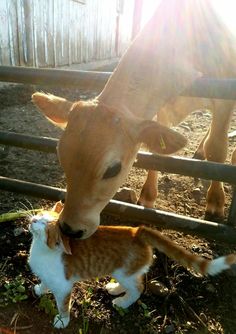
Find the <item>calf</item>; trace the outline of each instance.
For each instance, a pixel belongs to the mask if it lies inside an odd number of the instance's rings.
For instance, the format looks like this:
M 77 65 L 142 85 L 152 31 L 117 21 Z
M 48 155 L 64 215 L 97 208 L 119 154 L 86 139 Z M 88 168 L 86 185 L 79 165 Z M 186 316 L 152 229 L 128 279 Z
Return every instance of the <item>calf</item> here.
M 165 126 L 152 121 L 156 113 L 160 122 L 166 125 L 170 123 L 176 124 L 190 112 L 203 104 L 196 99 L 180 97 L 181 93 L 202 75 L 219 78 L 234 76 L 234 61 L 236 54 L 233 38 L 214 12 L 208 0 L 163 0 L 151 19 L 130 46 L 103 90 L 97 98 L 89 102 L 81 102 L 73 103 L 55 96 L 38 93 L 33 94 L 33 101 L 51 122 L 65 129 L 58 146 L 58 156 L 66 175 L 67 191 L 64 209 L 59 218 L 61 228 L 64 233 L 77 237 L 87 238 L 95 231 L 99 223 L 100 212 L 113 196 L 129 172 L 141 142 L 146 144 L 153 151 L 162 154 L 170 154 L 181 148 L 185 143 L 185 139 Z M 208 160 L 224 162 L 227 150 L 227 132 L 231 116 L 233 101 L 214 100 L 207 103 L 212 106 L 213 118 L 211 126 L 198 151 Z M 222 184 L 214 181 L 208 190 L 207 201 L 207 212 L 223 216 L 224 194 Z M 156 172 L 150 171 L 139 200 L 141 204 L 152 208 L 156 195 Z
M 66 126 L 58 145 L 58 154 L 61 165 L 66 175 L 67 193 L 64 208 L 59 218 L 62 231 L 75 237 L 85 238 L 91 235 L 99 225 L 101 211 L 113 196 L 126 177 L 135 159 L 138 150 L 141 143 L 145 143 L 151 150 L 166 154 L 172 153 L 183 147 L 186 143 L 185 137 L 153 121 L 144 120 L 106 106 L 95 101 L 70 104 L 65 100 L 52 95 L 47 95 L 40 93 L 34 93 L 33 98 L 34 103 L 56 124 L 62 127 Z

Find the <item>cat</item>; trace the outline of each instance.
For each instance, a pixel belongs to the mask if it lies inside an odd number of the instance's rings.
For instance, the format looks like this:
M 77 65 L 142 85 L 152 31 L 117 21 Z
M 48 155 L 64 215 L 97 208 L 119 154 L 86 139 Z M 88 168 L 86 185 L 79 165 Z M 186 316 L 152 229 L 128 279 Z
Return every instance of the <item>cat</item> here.
M 64 328 L 68 325 L 70 318 L 70 297 L 73 284 L 78 281 L 111 274 L 118 282 L 110 282 L 105 286 L 110 295 L 119 295 L 125 292 L 124 296 L 117 297 L 113 301 L 113 305 L 123 308 L 127 308 L 139 298 L 143 290 L 142 276 L 147 272 L 152 262 L 152 249 L 156 248 L 171 258 L 178 261 L 186 267 L 190 267 L 202 274 L 215 275 L 229 268 L 236 263 L 236 254 L 229 255 L 220 257 L 214 260 L 208 260 L 190 253 L 163 235 L 158 231 L 144 226 L 138 227 L 114 226 L 100 226 L 97 231 L 90 238 L 82 240 L 72 239 L 62 234 L 57 219 L 62 206 L 59 201 L 51 211 L 46 211 L 32 217 L 29 227 L 33 237 L 28 261 L 33 273 L 40 278 L 41 283 L 34 286 L 34 292 L 38 297 L 49 290 L 54 294 L 59 312 L 54 319 L 54 328 Z

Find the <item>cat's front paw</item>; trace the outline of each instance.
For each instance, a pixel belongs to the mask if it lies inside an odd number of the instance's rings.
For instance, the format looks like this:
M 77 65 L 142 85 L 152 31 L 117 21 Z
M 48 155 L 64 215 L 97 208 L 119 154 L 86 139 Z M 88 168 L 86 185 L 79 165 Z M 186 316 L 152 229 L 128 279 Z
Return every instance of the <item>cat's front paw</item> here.
M 53 324 L 54 328 L 60 329 L 65 328 L 68 326 L 70 320 L 70 316 L 68 315 L 69 316 L 64 316 L 64 317 L 59 314 L 57 314 L 54 319 L 54 320 Z
M 112 302 L 113 306 L 116 307 L 122 308 L 125 309 L 127 308 L 135 302 L 132 300 L 131 300 L 125 296 L 121 297 L 119 297 L 114 299 Z

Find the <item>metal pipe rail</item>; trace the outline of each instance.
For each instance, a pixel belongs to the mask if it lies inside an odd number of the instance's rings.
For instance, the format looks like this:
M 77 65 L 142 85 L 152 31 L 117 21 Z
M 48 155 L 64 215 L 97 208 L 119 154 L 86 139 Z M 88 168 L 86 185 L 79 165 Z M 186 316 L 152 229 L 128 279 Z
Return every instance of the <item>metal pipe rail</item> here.
M 0 66 L 0 81 L 19 83 L 42 85 L 49 86 L 49 85 L 67 88 L 93 89 L 97 89 L 102 90 L 112 72 L 83 71 L 54 69 L 42 69 L 26 67 L 8 66 Z M 223 79 L 205 78 L 204 77 L 196 80 L 191 87 L 185 91 L 180 95 L 186 96 L 190 96 L 221 99 L 229 99 L 233 100 L 236 99 L 236 78 Z
M 118 215 L 123 218 L 134 221 L 138 224 L 143 223 L 149 223 L 163 228 L 181 231 L 229 243 L 235 244 L 236 240 L 236 229 L 229 226 L 169 213 L 158 210 L 148 209 L 138 206 L 111 200 L 104 210 L 107 214 Z M 71 88 L 79 88 L 91 90 L 96 89 L 102 90 L 112 72 L 78 71 L 51 69 L 43 69 L 7 66 L 0 66 L 0 81 L 42 85 L 48 86 L 48 85 Z M 194 177 L 198 177 L 211 180 L 217 180 L 230 183 L 236 185 L 236 167 L 227 165 L 190 159 L 155 155 L 148 153 L 143 153 L 139 152 L 136 160 L 134 166 L 139 168 L 152 169 Z M 192 86 L 182 93 L 183 96 L 190 96 L 220 99 L 225 99 L 236 100 L 236 79 L 232 78 L 228 79 L 200 78 L 195 81 Z M 65 195 L 65 190 L 27 182 L 5 178 L 0 176 L 0 189 L 56 200 L 63 199 Z M 2 132 L 0 134 L 0 144 L 10 146 L 14 146 L 51 153 L 55 153 L 58 140 L 52 138 L 31 136 L 13 133 Z M 235 189 L 229 215 L 228 223 L 233 226 L 236 214 L 236 191 Z
M 46 153 L 56 153 L 56 148 L 58 143 L 58 139 L 46 137 L 38 136 L 27 135 L 13 132 L 4 131 L 0 131 L 0 144 L 9 146 L 13 146 L 28 149 L 45 152 Z
M 26 67 L 16 66 L 0 66 L 0 81 L 18 83 L 38 85 L 51 86 L 61 87 L 66 88 L 72 88 L 93 89 L 95 88 L 102 89 L 109 78 L 112 72 L 81 71 L 75 70 L 51 69 L 43 69 Z
M 147 152 L 139 152 L 136 160 L 134 164 L 134 167 L 154 170 L 200 178 L 225 182 L 236 185 L 236 166 L 227 165 L 219 163 L 176 157 L 158 155 Z M 56 150 L 58 139 L 45 137 L 33 136 L 9 132 L 0 131 L 0 144 L 14 146 L 29 149 L 52 153 L 56 153 Z
M 226 225 L 216 223 L 184 216 L 159 210 L 143 208 L 145 207 L 114 200 L 110 200 L 107 206 L 104 208 L 103 213 L 119 217 L 128 220 L 137 225 L 148 223 L 160 228 L 175 230 L 215 240 L 229 244 L 236 244 L 236 229 Z M 33 196 L 57 201 L 65 199 L 65 190 L 53 187 L 27 182 L 20 180 L 12 179 L 0 176 L 0 188 L 4 190 L 25 194 Z

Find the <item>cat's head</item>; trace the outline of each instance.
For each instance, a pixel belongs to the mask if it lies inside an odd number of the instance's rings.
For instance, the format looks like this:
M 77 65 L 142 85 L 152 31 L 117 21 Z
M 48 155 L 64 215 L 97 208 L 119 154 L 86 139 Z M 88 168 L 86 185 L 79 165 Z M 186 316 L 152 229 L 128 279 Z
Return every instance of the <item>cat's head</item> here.
M 71 251 L 69 242 L 69 238 L 65 236 L 61 233 L 58 221 L 58 218 L 63 206 L 61 202 L 57 202 L 52 210 L 48 210 L 43 211 L 38 214 L 31 217 L 29 229 L 35 241 L 37 239 L 37 243 L 43 247 L 47 247 L 52 250 L 60 250 L 65 253 L 71 254 Z

